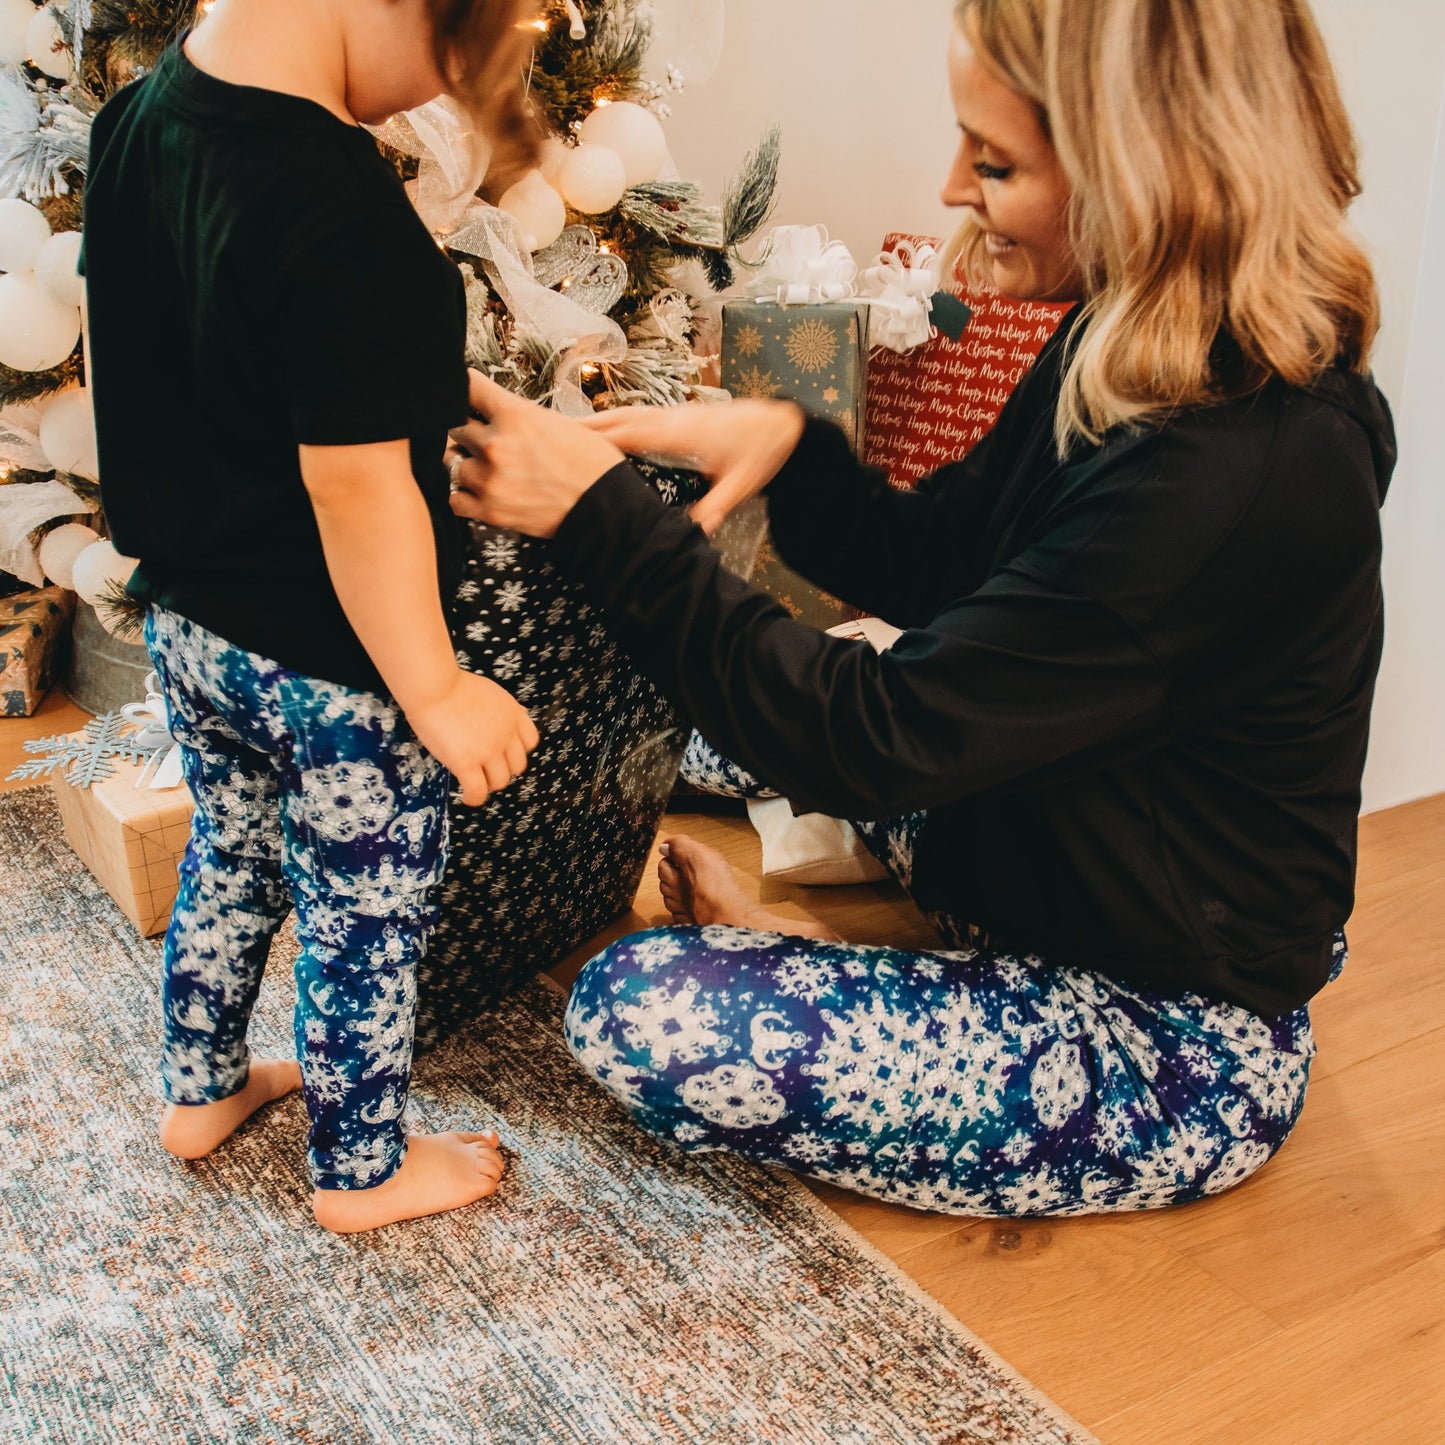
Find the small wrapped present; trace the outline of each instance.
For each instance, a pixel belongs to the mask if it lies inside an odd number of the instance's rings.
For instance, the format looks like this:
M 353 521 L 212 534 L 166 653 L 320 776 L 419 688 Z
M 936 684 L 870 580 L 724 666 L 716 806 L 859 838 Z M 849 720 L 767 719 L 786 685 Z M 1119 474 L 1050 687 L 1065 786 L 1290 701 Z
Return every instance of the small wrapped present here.
M 922 476 L 964 455 L 988 432 L 1013 389 L 1068 310 L 1068 304 L 1016 301 L 992 292 L 972 291 L 959 282 L 956 291 L 971 313 L 960 336 L 950 338 L 941 327 L 925 343 L 906 350 L 874 350 L 868 365 L 864 460 L 886 471 L 894 486 L 909 487 Z M 882 257 L 908 257 L 936 244 L 936 239 L 895 233 L 885 239 Z
M 828 240 L 822 227 L 777 227 L 765 246 L 765 261 L 749 282 L 750 297 L 727 301 L 722 312 L 721 385 L 736 398 L 761 397 L 791 399 L 814 414 L 838 423 L 856 450 L 861 441 L 867 369 L 868 312 L 853 296 L 856 267 L 845 246 Z M 787 568 L 767 541 L 759 551 L 751 581 L 785 605 L 793 615 L 822 629 L 838 623 L 844 616 L 843 604 Z
M 156 789 L 146 787 L 142 776 L 151 763 L 115 759 L 111 773 L 82 788 L 58 770 L 51 777 L 67 841 L 143 937 L 165 932 L 178 889 L 178 868 L 189 838 L 193 803 L 185 784 Z
M 726 302 L 723 309 L 722 384 L 735 397 L 776 397 L 795 401 L 810 412 L 838 423 L 856 449 L 860 440 L 865 402 L 867 311 L 854 301 L 785 306 L 769 300 L 748 298 Z
M 4 716 L 29 716 L 39 706 L 53 680 L 75 604 L 75 594 L 56 586 L 24 590 L 0 600 L 0 709 Z
M 12 771 L 9 778 L 27 781 L 51 778 L 67 842 L 145 937 L 165 930 L 178 889 L 178 865 L 188 842 L 193 806 L 191 796 L 181 779 L 182 753 L 167 729 L 164 703 L 153 673 L 148 676 L 146 701 L 91 719 L 81 731 L 27 741 L 23 746 L 30 758 Z

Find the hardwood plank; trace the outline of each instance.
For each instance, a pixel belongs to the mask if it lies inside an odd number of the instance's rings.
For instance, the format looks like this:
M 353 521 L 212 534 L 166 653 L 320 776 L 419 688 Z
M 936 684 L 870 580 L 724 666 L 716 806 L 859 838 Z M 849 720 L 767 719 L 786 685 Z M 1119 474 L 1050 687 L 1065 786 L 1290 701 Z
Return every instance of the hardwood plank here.
M 1219 1360 L 1175 1386 L 1095 1422 L 1093 1427 L 1107 1445 L 1156 1445 L 1165 1440 L 1200 1445 L 1422 1445 L 1445 1438 L 1445 1333 L 1441 1303 L 1445 1298 L 1445 1262 L 1438 1253 L 1355 1294 L 1346 1307 L 1322 1291 L 1319 1311 L 1255 1349 L 1247 1349 Z
M 1193 1265 L 1159 1240 L 1147 1216 L 1115 1216 L 1065 1220 L 970 1221 L 944 1237 L 896 1255 L 897 1263 L 1023 1374 L 1091 1428 L 1093 1422 L 1139 1394 L 1141 1377 L 1154 1389 L 1184 1381 L 1199 1368 L 1202 1349 L 1218 1356 L 1265 1349 L 1278 1327 L 1268 1314 L 1217 1277 Z M 1155 1441 L 1189 1438 L 1161 1431 Z
M 846 1223 L 865 1237 L 877 1249 L 901 1264 L 903 1257 L 958 1231 L 962 1225 L 957 1216 L 926 1213 L 860 1195 L 819 1180 L 805 1179 L 807 1186 Z
M 1376 1280 L 1440 1254 L 1445 1235 L 1445 1089 L 1445 1027 L 1312 1084 L 1301 1121 L 1276 1158 L 1231 1194 L 1160 1215 L 1148 1231 L 1219 1281 L 1227 1283 L 1286 1328 L 1318 1312 L 1323 1300 L 1344 1300 L 1371 1287 Z

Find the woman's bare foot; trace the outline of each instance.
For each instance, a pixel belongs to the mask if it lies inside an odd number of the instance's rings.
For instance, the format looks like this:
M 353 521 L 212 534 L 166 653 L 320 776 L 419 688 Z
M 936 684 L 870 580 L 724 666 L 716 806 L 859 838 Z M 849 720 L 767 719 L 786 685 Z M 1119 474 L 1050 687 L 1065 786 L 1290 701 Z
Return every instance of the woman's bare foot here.
M 399 1221 L 455 1210 L 491 1194 L 497 1189 L 505 1169 L 497 1133 L 450 1133 L 408 1135 L 406 1153 L 398 1170 L 380 1185 L 360 1190 L 317 1189 L 313 1195 L 313 1214 L 319 1223 L 337 1233 L 361 1232 Z
M 676 925 L 723 924 L 837 942 L 837 936 L 816 920 L 799 920 L 771 912 L 749 897 L 731 866 L 720 852 L 684 834 L 663 840 L 658 868 L 659 891 Z
M 164 1108 L 159 1130 L 160 1141 L 165 1149 L 180 1158 L 194 1160 L 209 1154 L 234 1132 L 252 1114 L 265 1105 L 301 1088 L 300 1066 L 295 1060 L 272 1060 L 252 1058 L 246 1085 L 237 1093 L 217 1102 L 197 1105 L 169 1104 Z

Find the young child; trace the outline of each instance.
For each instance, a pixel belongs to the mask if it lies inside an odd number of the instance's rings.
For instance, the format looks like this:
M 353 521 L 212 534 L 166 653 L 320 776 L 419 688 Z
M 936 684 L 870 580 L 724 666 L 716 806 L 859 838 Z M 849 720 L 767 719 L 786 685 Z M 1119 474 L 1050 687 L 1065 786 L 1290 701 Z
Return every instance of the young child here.
M 400 182 L 363 127 L 450 91 L 488 137 L 520 144 L 524 32 L 518 0 L 218 0 L 207 19 L 96 117 L 87 190 L 86 245 L 91 369 L 108 517 L 118 549 L 140 559 L 130 590 L 150 605 L 146 633 L 197 807 L 165 950 L 162 1144 L 183 1159 L 208 1154 L 261 1105 L 302 1086 L 309 1112 L 314 1216 L 331 1230 L 353 1231 L 460 1207 L 493 1192 L 503 1172 L 496 1134 L 403 1135 L 415 1001 L 415 970 L 435 915 L 433 895 L 445 861 L 448 768 L 473 804 L 520 773 L 538 736 L 525 710 L 498 685 L 458 669 L 441 603 L 459 580 L 460 548 L 443 459 L 448 430 L 468 417 L 462 281 L 412 210 Z M 250 1058 L 246 1031 L 272 937 L 294 902 L 299 942 L 295 1033 L 300 1063 Z

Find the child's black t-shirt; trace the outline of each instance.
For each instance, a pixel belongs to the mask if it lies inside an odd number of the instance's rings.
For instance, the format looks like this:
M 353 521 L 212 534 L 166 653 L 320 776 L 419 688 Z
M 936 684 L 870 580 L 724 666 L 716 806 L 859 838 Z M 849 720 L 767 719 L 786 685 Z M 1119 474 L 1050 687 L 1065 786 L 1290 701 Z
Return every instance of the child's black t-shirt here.
M 221 82 L 192 66 L 179 45 L 170 48 L 151 75 L 112 98 L 95 120 L 86 193 L 85 269 L 89 299 L 89 369 L 97 420 L 103 503 L 117 549 L 141 560 L 131 592 L 183 614 L 229 641 L 312 677 L 378 691 L 384 685 L 336 599 L 299 465 L 297 445 L 346 445 L 410 439 L 412 469 L 431 513 L 443 597 L 450 599 L 460 572 L 461 532 L 451 512 L 443 456 L 447 430 L 467 418 L 464 291 L 459 271 L 437 248 L 369 134 L 303 98 Z

